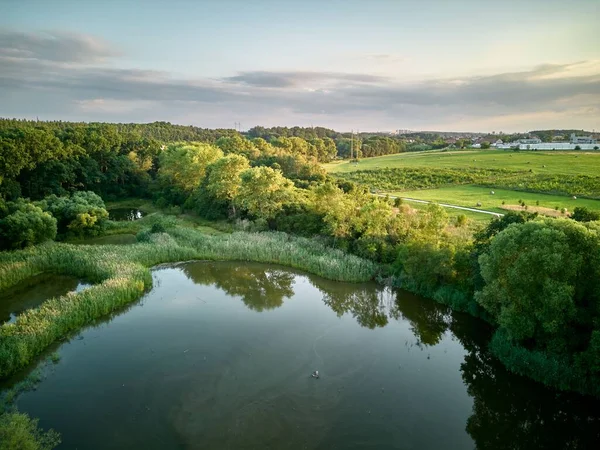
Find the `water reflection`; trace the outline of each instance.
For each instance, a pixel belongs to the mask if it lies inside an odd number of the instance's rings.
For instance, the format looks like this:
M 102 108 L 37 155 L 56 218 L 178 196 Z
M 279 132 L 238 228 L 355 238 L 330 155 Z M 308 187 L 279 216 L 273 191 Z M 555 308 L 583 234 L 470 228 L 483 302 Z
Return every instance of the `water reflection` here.
M 11 323 L 15 321 L 18 315 L 27 310 L 38 307 L 46 300 L 64 295 L 72 291 L 78 292 L 88 287 L 90 284 L 79 282 L 76 278 L 68 276 L 44 273 L 25 280 L 10 288 L 0 292 L 0 325 L 3 323 Z
M 510 373 L 487 351 L 485 335 L 489 336 L 492 330 L 476 333 L 467 321 L 454 318 L 450 323 L 450 329 L 467 351 L 461 367 L 461 373 L 469 394 L 473 399 L 473 412 L 466 423 L 466 430 L 480 449 L 579 449 L 596 448 L 600 440 L 600 403 L 597 399 L 548 389 L 540 384 Z
M 389 318 L 394 316 L 393 310 L 395 308 L 392 291 L 379 289 L 371 284 L 364 286 L 357 286 L 342 284 L 336 285 L 333 283 L 318 279 L 312 279 L 312 284 L 320 290 L 323 296 L 322 300 L 328 306 L 340 317 L 345 314 L 351 314 L 361 326 L 373 329 L 386 326 L 388 324 Z
M 258 312 L 274 309 L 280 307 L 285 299 L 291 298 L 294 293 L 293 286 L 295 274 L 289 271 L 281 269 L 266 269 L 264 265 L 246 264 L 241 264 L 224 272 L 219 265 L 188 264 L 181 267 L 183 271 L 194 283 L 204 285 L 213 285 L 221 289 L 231 296 L 240 297 L 247 307 Z
M 25 395 L 18 407 L 63 433 L 66 448 L 279 448 L 377 448 L 562 449 L 595 448 L 600 440 L 600 403 L 594 399 L 556 392 L 507 372 L 486 350 L 492 329 L 484 323 L 423 298 L 372 284 L 349 284 L 333 282 L 280 267 L 259 264 L 196 262 L 154 271 L 155 286 L 139 305 L 116 317 L 108 326 L 82 332 L 82 338 L 60 347 L 64 357 L 38 391 Z M 417 341 L 418 349 L 405 348 L 405 339 Z M 318 381 L 309 376 L 316 368 L 323 374 Z
M 426 301 L 422 298 L 407 292 L 398 292 L 396 298 L 396 311 L 400 314 L 400 318 L 407 320 L 411 325 L 411 329 L 417 339 L 417 345 L 433 346 L 437 345 L 441 340 L 444 334 L 448 329 L 452 320 L 451 310 L 444 306 L 431 301 Z

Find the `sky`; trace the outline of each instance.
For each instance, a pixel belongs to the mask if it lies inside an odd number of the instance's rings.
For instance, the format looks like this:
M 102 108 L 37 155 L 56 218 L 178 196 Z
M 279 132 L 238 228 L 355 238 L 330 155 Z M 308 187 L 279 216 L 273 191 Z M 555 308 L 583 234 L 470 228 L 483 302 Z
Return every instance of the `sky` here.
M 600 1 L 596 0 L 359 0 L 159 0 L 0 0 L 0 117 L 38 118 L 42 120 L 129 122 L 167 121 L 179 124 L 231 128 L 238 122 L 243 130 L 255 126 L 325 126 L 341 131 L 389 131 L 399 129 L 451 131 L 509 132 L 551 128 L 600 130 Z

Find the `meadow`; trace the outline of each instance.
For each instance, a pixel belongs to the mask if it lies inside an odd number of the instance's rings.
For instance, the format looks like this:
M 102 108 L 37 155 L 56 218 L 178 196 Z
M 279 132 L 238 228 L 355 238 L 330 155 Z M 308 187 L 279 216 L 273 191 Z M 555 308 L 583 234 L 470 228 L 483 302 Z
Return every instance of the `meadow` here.
M 537 174 L 548 174 L 600 176 L 600 152 L 550 152 L 499 150 L 465 150 L 463 151 L 433 151 L 397 154 L 363 159 L 357 164 L 346 161 L 323 164 L 327 171 L 333 173 L 345 173 L 360 170 L 374 170 L 384 168 L 397 168 L 416 167 L 421 168 L 476 169 L 495 169 L 515 171 L 527 171 L 532 170 Z
M 549 152 L 494 150 L 436 151 L 400 154 L 364 159 L 358 163 L 338 162 L 323 165 L 332 175 L 368 186 L 374 190 L 396 196 L 504 213 L 512 205 L 514 210 L 522 200 L 530 211 L 537 210 L 541 213 L 559 215 L 561 210 L 571 211 L 579 205 L 594 210 L 600 210 L 600 152 Z M 489 215 L 470 213 L 467 217 L 482 221 L 489 221 Z M 457 214 L 448 208 L 450 215 Z
M 391 195 L 430 201 L 438 203 L 444 203 L 502 213 L 506 213 L 505 205 L 518 205 L 520 199 L 527 205 L 528 209 L 538 206 L 552 209 L 552 210 L 565 208 L 571 213 L 576 206 L 585 207 L 594 210 L 600 210 L 600 200 L 581 198 L 574 199 L 571 197 L 515 191 L 502 189 L 493 189 L 470 185 L 458 185 L 433 189 L 389 192 Z

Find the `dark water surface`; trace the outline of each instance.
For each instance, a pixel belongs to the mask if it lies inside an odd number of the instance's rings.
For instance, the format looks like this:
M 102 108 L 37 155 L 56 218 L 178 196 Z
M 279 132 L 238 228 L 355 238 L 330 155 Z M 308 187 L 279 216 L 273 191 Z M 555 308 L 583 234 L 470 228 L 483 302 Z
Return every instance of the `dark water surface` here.
M 455 313 L 429 300 L 370 284 L 357 285 L 338 283 L 275 266 L 246 263 L 195 262 L 154 270 L 154 289 L 137 304 L 107 322 L 83 331 L 81 337 L 60 346 L 61 361 L 51 369 L 36 391 L 23 394 L 17 402 L 20 409 L 39 419 L 43 428 L 53 427 L 62 433 L 64 449 L 527 449 L 597 448 L 600 437 L 600 405 L 597 400 L 555 392 L 508 373 L 484 350 L 490 332 L 483 323 Z M 319 369 L 319 380 L 309 375 Z
M 45 301 L 54 297 L 58 297 L 73 291 L 77 293 L 90 285 L 82 282 L 73 277 L 69 276 L 45 273 L 30 278 L 6 290 L 0 291 L 0 324 L 14 322 L 19 314 L 26 310 L 37 307 Z
M 144 217 L 145 213 L 139 209 L 133 208 L 114 208 L 108 210 L 109 214 L 109 219 L 117 221 L 132 221 L 140 219 Z

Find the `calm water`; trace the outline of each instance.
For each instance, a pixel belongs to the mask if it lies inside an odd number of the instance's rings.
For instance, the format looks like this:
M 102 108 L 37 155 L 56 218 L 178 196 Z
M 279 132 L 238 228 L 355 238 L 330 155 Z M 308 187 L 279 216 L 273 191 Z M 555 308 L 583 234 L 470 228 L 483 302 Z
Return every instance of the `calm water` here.
M 23 394 L 17 403 L 20 409 L 40 419 L 40 425 L 61 431 L 64 449 L 507 449 L 595 448 L 600 439 L 600 402 L 579 396 L 559 394 L 504 371 L 484 350 L 490 332 L 479 322 L 424 299 L 369 284 L 355 285 L 333 282 L 274 266 L 256 264 L 195 262 L 157 269 L 154 273 L 154 289 L 138 303 L 109 321 L 88 329 L 60 347 L 61 361 L 50 369 L 36 391 Z M 309 375 L 319 369 L 319 380 Z
M 48 299 L 61 296 L 72 291 L 79 292 L 90 285 L 82 282 L 73 277 L 46 273 L 35 276 L 9 289 L 5 290 L 0 293 L 0 324 L 8 322 L 14 322 L 17 315 L 28 309 L 35 308 Z
M 140 219 L 146 214 L 138 209 L 132 208 L 114 208 L 108 210 L 109 214 L 109 219 L 119 221 L 132 221 Z

